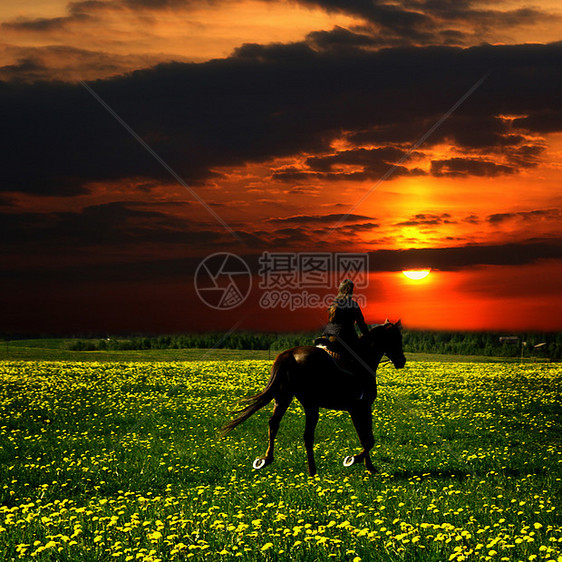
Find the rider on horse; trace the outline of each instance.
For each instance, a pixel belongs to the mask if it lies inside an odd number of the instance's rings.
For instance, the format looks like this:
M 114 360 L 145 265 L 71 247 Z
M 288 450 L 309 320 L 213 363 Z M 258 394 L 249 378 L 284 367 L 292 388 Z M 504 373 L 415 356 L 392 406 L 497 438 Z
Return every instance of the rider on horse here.
M 354 286 L 353 282 L 349 279 L 345 279 L 339 286 L 338 292 L 332 305 L 329 309 L 329 322 L 324 329 L 323 336 L 332 342 L 336 341 L 340 343 L 343 348 L 344 353 L 353 360 L 358 350 L 359 339 L 355 327 L 356 323 L 363 335 L 367 334 L 369 329 L 365 321 L 360 307 L 356 300 L 352 298 Z

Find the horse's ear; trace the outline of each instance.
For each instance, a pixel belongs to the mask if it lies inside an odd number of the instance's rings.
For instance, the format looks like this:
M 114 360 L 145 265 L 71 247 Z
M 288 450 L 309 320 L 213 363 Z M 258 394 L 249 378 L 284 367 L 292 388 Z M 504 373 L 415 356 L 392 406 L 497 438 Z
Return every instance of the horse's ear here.
M 389 324 L 390 322 L 388 318 L 387 317 L 384 323 L 384 325 Z
M 399 319 L 395 324 L 396 327 L 400 330 L 402 330 L 403 326 L 402 325 L 401 319 Z

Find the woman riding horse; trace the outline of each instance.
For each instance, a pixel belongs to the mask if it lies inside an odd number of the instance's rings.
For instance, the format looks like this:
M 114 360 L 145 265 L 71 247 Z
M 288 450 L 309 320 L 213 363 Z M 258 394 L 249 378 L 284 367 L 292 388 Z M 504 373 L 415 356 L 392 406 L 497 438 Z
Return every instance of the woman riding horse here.
M 329 322 L 324 329 L 323 336 L 332 341 L 336 341 L 341 344 L 345 353 L 353 360 L 358 352 L 359 340 L 355 327 L 356 323 L 363 335 L 367 334 L 369 330 L 360 307 L 356 300 L 352 298 L 354 287 L 353 282 L 349 279 L 345 279 L 340 285 L 333 304 L 329 309 Z
M 309 474 L 314 475 L 316 471 L 313 449 L 315 428 L 319 418 L 319 408 L 325 408 L 349 411 L 363 448 L 359 454 L 347 456 L 344 462 L 346 467 L 363 461 L 370 472 L 376 472 L 369 454 L 375 443 L 372 428 L 371 406 L 377 395 L 376 371 L 383 355 L 387 355 L 396 368 L 403 368 L 406 362 L 402 349 L 401 322 L 392 323 L 387 321 L 383 324 L 375 326 L 360 340 L 364 342 L 364 358 L 372 373 L 369 378 L 364 378 L 361 398 L 349 391 L 349 381 L 326 352 L 314 346 L 298 346 L 280 353 L 274 361 L 269 379 L 264 390 L 241 401 L 245 406 L 236 413 L 236 417 L 222 427 L 222 433 L 225 435 L 273 400 L 275 405 L 269 424 L 268 448 L 264 456 L 256 459 L 253 464 L 254 469 L 260 469 L 272 463 L 274 458 L 274 444 L 281 420 L 294 397 L 302 403 L 306 418 L 304 436 L 308 462 Z

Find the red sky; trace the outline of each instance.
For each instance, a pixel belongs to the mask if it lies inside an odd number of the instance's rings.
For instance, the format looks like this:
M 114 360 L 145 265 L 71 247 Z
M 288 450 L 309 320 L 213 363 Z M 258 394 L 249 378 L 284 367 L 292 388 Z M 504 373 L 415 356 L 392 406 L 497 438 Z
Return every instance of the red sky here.
M 240 329 L 284 330 L 321 329 L 326 308 L 264 309 L 260 302 L 258 259 L 265 253 L 361 253 L 369 255 L 369 285 L 356 292 L 366 299 L 365 316 L 372 323 L 400 317 L 408 328 L 521 331 L 562 329 L 561 267 L 562 97 L 562 11 L 556 1 L 473 2 L 421 1 L 335 3 L 328 0 L 230 2 L 130 0 L 73 2 L 36 0 L 0 7 L 0 111 L 6 148 L 0 153 L 0 205 L 2 237 L 2 333 L 175 332 Z M 207 307 L 195 290 L 194 277 L 201 260 L 217 252 L 232 252 L 247 263 L 254 283 L 244 302 L 228 311 Z M 416 283 L 399 273 L 408 267 L 433 268 L 429 277 Z M 314 288 L 321 295 L 334 293 L 337 275 L 331 284 Z M 291 294 L 302 294 L 303 287 L 291 286 Z

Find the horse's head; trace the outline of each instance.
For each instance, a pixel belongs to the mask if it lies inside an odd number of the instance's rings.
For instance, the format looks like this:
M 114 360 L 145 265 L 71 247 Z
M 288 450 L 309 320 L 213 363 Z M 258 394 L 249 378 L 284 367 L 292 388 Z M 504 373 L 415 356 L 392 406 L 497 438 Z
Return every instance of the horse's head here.
M 389 358 L 395 367 L 399 369 L 404 367 L 406 362 L 402 346 L 402 325 L 400 319 L 397 323 L 392 323 L 387 319 L 384 324 L 377 325 L 370 329 L 368 336 L 369 346 L 373 351 L 379 353 L 381 357 L 385 355 Z

